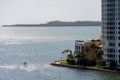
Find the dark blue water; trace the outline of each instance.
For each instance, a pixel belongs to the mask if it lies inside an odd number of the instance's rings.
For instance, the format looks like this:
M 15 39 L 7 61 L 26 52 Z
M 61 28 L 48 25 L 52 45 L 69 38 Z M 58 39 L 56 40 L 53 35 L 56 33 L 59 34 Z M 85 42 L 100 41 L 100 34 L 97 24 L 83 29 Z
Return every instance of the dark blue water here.
M 23 28 L 17 27 L 0 27 L 0 80 L 120 80 L 120 77 L 116 75 L 107 74 L 94 71 L 83 70 L 69 69 L 70 68 L 57 67 L 49 65 L 52 62 L 56 60 L 59 60 L 65 57 L 60 53 L 65 49 L 70 49 L 74 51 L 74 41 L 77 40 L 84 40 L 86 41 L 92 39 L 97 39 L 100 37 L 101 33 L 101 28 L 99 27 L 89 27 L 91 26 L 87 27 L 41 27 L 21 27 Z M 27 68 L 24 67 L 23 62 L 27 62 L 28 64 Z

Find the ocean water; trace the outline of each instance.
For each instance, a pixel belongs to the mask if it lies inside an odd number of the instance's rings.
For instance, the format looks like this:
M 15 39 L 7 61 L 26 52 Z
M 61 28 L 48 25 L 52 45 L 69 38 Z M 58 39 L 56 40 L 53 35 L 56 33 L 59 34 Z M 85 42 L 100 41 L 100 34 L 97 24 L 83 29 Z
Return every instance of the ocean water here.
M 59 60 L 64 58 L 66 57 L 62 55 L 61 52 L 66 49 L 72 49 L 70 50 L 74 51 L 74 44 L 75 40 L 82 40 L 87 41 L 91 39 L 99 39 L 99 38 L 101 34 L 101 29 L 99 26 L 93 27 L 88 26 L 86 27 L 36 27 L 32 26 L 34 27 L 0 27 L 0 80 L 120 80 L 120 77 L 117 75 L 107 74 L 99 72 L 94 71 L 82 70 L 72 69 L 60 67 L 51 66 L 50 63 L 56 60 Z M 23 62 L 27 62 L 28 63 L 27 67 L 28 68 L 24 67 Z

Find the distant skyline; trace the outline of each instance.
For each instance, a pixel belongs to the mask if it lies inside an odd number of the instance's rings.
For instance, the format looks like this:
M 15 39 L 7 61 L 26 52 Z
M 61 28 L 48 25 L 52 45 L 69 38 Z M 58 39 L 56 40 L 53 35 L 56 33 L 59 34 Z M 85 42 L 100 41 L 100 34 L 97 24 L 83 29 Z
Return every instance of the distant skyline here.
M 34 24 L 45 23 L 49 21 L 53 21 L 57 20 L 64 21 L 100 21 L 101 19 L 101 0 L 0 0 L 0 25 L 21 24 Z

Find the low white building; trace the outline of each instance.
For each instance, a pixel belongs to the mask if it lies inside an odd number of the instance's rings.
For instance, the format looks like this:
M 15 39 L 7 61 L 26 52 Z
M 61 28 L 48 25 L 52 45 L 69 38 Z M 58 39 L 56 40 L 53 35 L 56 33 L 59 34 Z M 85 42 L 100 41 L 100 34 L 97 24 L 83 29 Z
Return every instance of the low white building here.
M 80 52 L 84 51 L 85 47 L 84 49 L 84 41 L 78 40 L 76 40 L 75 43 L 75 52 L 73 53 L 77 54 L 82 53 Z

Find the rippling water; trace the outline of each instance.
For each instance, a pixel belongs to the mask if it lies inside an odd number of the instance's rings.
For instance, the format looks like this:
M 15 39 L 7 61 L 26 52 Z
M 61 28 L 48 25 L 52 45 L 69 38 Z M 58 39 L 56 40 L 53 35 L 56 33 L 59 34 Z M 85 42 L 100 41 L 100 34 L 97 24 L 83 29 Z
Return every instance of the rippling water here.
M 63 56 L 61 53 L 61 51 L 68 48 L 72 50 L 74 50 L 74 41 L 77 40 L 84 40 L 86 41 L 92 39 L 97 39 L 99 38 L 101 34 L 100 27 L 28 27 L 21 27 L 23 28 L 17 27 L 0 27 L 0 80 L 120 80 L 120 77 L 116 75 L 107 74 L 94 71 L 82 70 L 72 69 L 60 67 L 55 67 L 48 64 L 56 60 L 63 58 Z M 23 65 L 23 64 L 24 61 L 28 63 L 28 67 L 26 69 Z

